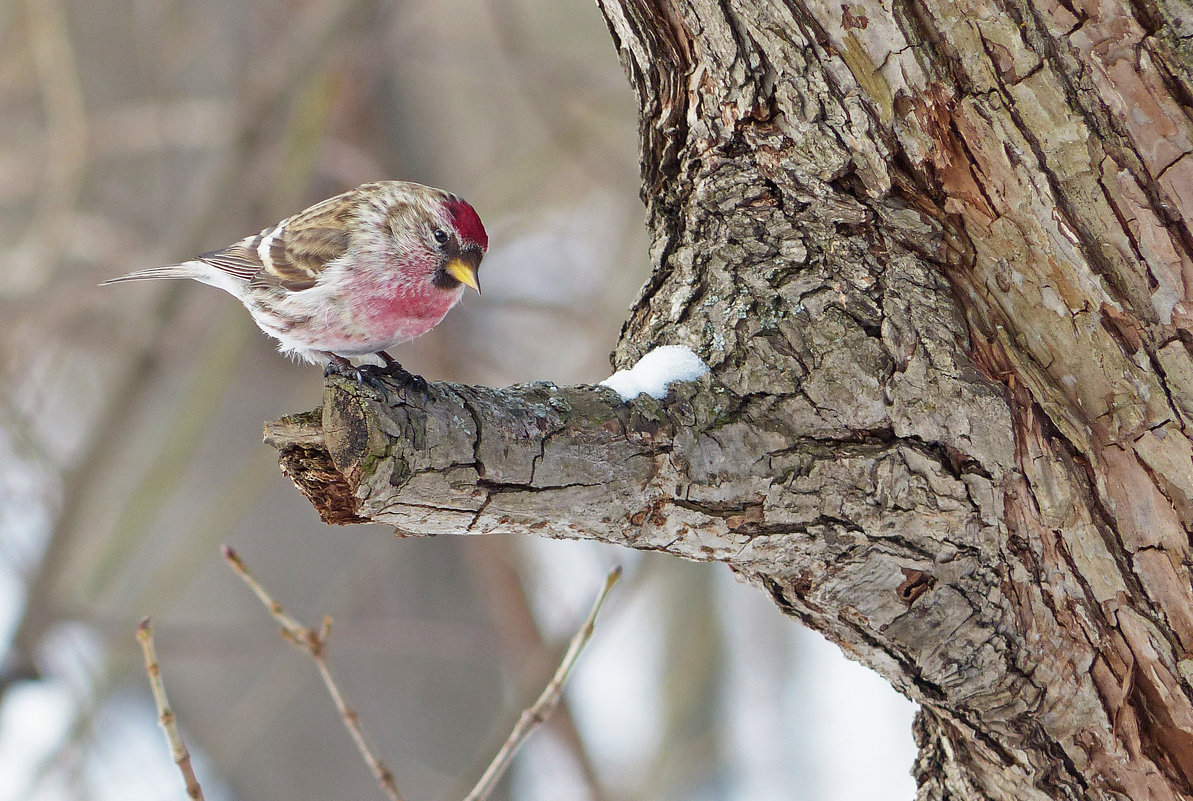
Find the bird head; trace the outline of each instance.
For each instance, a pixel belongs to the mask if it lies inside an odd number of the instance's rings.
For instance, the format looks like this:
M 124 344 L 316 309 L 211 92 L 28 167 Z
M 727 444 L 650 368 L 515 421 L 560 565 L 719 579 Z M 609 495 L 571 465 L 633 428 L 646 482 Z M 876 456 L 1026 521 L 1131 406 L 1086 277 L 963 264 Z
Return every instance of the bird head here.
M 470 204 L 454 195 L 448 195 L 442 206 L 448 224 L 433 231 L 432 236 L 442 257 L 439 269 L 434 279 L 435 284 L 443 288 L 453 288 L 461 284 L 469 286 L 480 293 L 477 271 L 488 246 L 487 234 L 477 212 Z
M 475 209 L 459 197 L 441 190 L 413 183 L 393 181 L 360 187 L 367 199 L 362 216 L 376 219 L 383 231 L 390 235 L 374 241 L 384 242 L 384 254 L 388 260 L 402 266 L 401 276 L 406 280 L 425 282 L 436 289 L 458 293 L 463 285 L 479 291 L 478 268 L 488 245 L 487 233 Z

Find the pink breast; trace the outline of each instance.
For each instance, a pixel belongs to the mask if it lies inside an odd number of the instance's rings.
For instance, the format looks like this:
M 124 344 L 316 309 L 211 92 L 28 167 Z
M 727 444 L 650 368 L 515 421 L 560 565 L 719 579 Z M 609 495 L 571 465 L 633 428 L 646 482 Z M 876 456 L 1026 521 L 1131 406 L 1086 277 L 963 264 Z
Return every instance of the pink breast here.
M 378 343 L 385 342 L 387 346 L 401 343 L 422 335 L 438 324 L 460 298 L 463 289 L 447 291 L 432 287 L 427 292 L 406 292 L 395 295 L 376 295 L 365 304 L 364 315 L 371 340 Z

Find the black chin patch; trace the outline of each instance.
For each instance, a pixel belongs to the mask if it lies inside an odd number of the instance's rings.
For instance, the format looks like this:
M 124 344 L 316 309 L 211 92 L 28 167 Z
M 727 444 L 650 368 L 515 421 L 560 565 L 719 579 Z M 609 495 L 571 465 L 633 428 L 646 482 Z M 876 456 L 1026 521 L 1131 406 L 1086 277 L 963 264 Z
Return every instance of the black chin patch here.
M 446 290 L 453 289 L 461 285 L 460 281 L 450 274 L 441 266 L 434 274 L 432 282 L 435 287 Z

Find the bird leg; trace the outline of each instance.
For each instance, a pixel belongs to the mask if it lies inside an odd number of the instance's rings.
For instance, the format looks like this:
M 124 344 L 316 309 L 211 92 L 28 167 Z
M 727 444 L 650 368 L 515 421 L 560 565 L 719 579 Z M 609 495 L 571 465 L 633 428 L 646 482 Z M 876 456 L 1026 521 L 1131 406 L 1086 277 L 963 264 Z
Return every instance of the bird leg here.
M 346 358 L 333 353 L 327 352 L 329 360 L 325 366 L 324 373 L 325 378 L 332 375 L 342 375 L 359 380 L 359 374 L 356 367 L 349 362 Z

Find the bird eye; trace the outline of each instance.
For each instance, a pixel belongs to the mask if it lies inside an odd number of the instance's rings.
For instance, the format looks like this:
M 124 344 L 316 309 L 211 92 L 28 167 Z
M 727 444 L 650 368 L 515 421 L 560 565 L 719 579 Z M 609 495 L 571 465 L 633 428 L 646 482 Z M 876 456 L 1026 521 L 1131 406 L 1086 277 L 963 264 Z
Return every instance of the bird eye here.
M 442 244 L 447 242 L 449 237 L 447 233 L 441 229 L 436 229 L 433 234 L 435 239 L 438 243 Z

